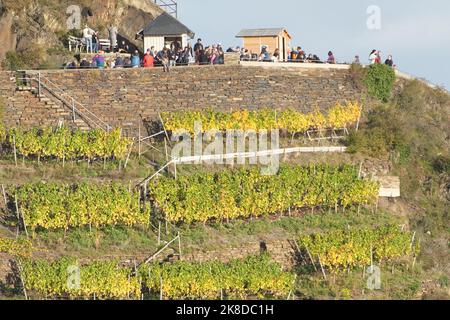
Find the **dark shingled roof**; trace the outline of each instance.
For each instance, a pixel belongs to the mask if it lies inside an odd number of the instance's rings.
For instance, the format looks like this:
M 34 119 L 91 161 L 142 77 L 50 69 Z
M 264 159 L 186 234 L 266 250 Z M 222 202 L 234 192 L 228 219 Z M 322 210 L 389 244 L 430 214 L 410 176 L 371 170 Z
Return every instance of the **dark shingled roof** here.
M 284 28 L 267 28 L 263 29 L 245 29 L 240 31 L 240 32 L 235 36 L 239 38 L 244 37 L 260 37 L 277 36 L 281 33 L 287 29 Z
M 143 33 L 144 36 L 166 36 L 188 34 L 192 39 L 196 34 L 178 20 L 169 14 L 164 12 L 144 28 Z

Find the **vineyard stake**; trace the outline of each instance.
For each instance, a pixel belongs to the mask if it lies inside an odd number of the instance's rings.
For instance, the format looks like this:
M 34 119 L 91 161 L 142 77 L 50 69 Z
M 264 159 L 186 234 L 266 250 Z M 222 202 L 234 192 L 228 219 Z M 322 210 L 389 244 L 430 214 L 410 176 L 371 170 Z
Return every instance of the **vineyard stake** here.
M 139 127 L 138 132 L 139 136 L 138 145 L 138 158 L 140 161 L 141 157 L 141 124 L 139 121 Z
M 20 225 L 20 217 L 22 217 L 22 221 L 24 226 L 25 233 L 27 238 L 29 237 L 26 224 L 23 215 L 20 214 L 20 212 L 18 204 L 17 195 L 15 195 L 15 200 L 16 210 L 19 222 Z
M 169 143 L 171 146 L 170 142 L 170 139 L 166 129 L 165 126 L 164 122 L 159 112 L 158 114 L 159 118 L 162 124 L 164 132 Z
M 411 240 L 410 246 L 410 250 L 412 250 L 413 244 L 415 239 L 416 233 L 417 232 L 414 232 Z
M 362 170 L 363 164 L 363 162 L 360 163 L 360 164 L 358 176 L 358 179 L 361 179 Z
M 361 118 L 362 113 L 363 109 L 363 104 L 361 104 L 360 113 L 360 115 L 359 115 L 356 127 L 356 131 L 359 131 L 359 129 Z
M 26 300 L 28 300 L 28 296 L 27 293 L 23 279 L 22 274 L 22 267 L 19 261 L 17 261 L 17 263 L 19 270 L 19 276 L 22 284 L 24 295 Z
M 181 239 L 180 232 L 178 232 L 178 237 L 179 253 L 179 257 L 180 261 L 182 260 L 182 256 L 181 243 Z
M 161 275 L 160 278 L 160 300 L 163 300 L 163 280 Z
M 314 261 L 311 254 L 310 253 L 310 252 L 307 246 L 305 246 L 306 249 L 311 262 L 316 272 L 318 271 Z
M 17 159 L 17 151 L 16 146 L 15 135 L 13 135 L 13 142 L 14 158 L 16 168 L 18 166 Z
M 7 207 L 7 199 L 5 189 L 3 183 L 2 186 L 2 192 L 4 200 L 5 205 L 5 209 L 7 209 L 8 205 Z
M 161 223 L 159 220 L 158 225 L 158 246 L 160 246 L 161 240 Z
M 134 141 L 133 141 L 130 147 L 130 149 L 127 156 L 124 166 L 124 168 L 127 168 L 127 165 L 129 161 L 132 150 L 134 143 Z
M 169 160 L 168 152 L 167 139 L 164 139 L 165 153 L 167 163 Z
M 319 262 L 323 275 L 325 280 L 327 280 L 326 274 L 322 264 L 321 262 L 320 255 L 318 255 Z
M 174 170 L 175 180 L 177 180 L 177 165 L 175 161 L 174 163 Z

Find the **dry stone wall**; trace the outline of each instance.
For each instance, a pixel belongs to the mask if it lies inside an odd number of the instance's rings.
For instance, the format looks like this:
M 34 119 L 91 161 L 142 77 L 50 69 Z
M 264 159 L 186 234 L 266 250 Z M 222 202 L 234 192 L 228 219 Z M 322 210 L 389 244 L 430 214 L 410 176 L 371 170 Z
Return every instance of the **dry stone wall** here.
M 278 109 L 293 108 L 304 111 L 310 111 L 316 108 L 327 109 L 338 101 L 358 99 L 360 94 L 349 79 L 348 70 L 330 69 L 275 68 L 247 67 L 235 65 L 207 66 L 173 68 L 170 73 L 163 73 L 161 69 L 74 70 L 42 71 L 41 74 L 84 105 L 102 120 L 114 126 L 119 126 L 127 130 L 137 131 L 139 125 L 158 118 L 158 113 L 162 111 L 189 110 L 210 108 L 223 111 L 245 108 L 254 109 L 264 107 Z M 11 74 L 3 72 L 0 75 L 0 92 L 8 101 L 4 121 L 7 126 L 53 125 L 58 122 L 59 117 L 32 95 L 14 91 L 14 84 L 6 80 Z

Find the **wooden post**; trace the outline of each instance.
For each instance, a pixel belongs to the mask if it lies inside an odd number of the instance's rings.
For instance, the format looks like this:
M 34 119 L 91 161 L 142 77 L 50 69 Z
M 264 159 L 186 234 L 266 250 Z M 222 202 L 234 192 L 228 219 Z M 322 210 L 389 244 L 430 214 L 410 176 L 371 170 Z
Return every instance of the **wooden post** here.
M 362 172 L 363 162 L 360 163 L 360 164 L 358 176 L 358 179 L 361 179 Z
M 163 280 L 161 275 L 160 278 L 160 300 L 163 300 Z
M 124 166 L 124 169 L 127 168 L 127 165 L 129 161 L 131 153 L 133 149 L 134 141 L 133 141 L 130 147 L 130 149 L 127 156 Z
M 373 268 L 374 264 L 373 259 L 373 247 L 371 244 L 371 272 L 373 272 Z
M 174 172 L 175 180 L 177 180 L 177 166 L 175 160 L 174 162 Z
M 28 300 L 28 297 L 27 292 L 25 287 L 25 283 L 24 283 L 22 274 L 23 272 L 22 267 L 19 261 L 17 261 L 17 263 L 19 270 L 19 275 L 23 289 L 24 295 L 26 300 Z
M 16 145 L 15 136 L 13 136 L 13 143 L 14 159 L 16 168 L 18 166 L 17 159 L 17 152 Z
M 158 225 L 158 246 L 160 246 L 161 240 L 161 223 L 159 220 Z
M 182 260 L 182 256 L 181 243 L 181 239 L 180 232 L 178 232 L 178 240 L 179 252 L 179 256 L 180 260 Z
M 2 185 L 2 192 L 4 200 L 5 207 L 7 210 L 7 199 L 5 189 L 3 183 Z
M 410 246 L 410 250 L 412 250 L 412 249 L 414 242 L 416 234 L 416 232 L 414 232 L 411 240 Z
M 139 133 L 138 148 L 138 158 L 140 161 L 141 155 L 141 125 L 139 121 Z
M 164 139 L 165 149 L 166 160 L 167 162 L 169 161 L 168 150 L 167 143 L 167 139 Z
M 360 115 L 359 115 L 356 127 L 356 131 L 359 131 L 360 124 L 361 118 L 363 108 L 362 104 L 360 110 Z
M 315 270 L 316 272 L 317 270 L 317 268 L 311 254 L 310 253 L 309 249 L 307 248 L 309 247 L 305 247 L 306 249 L 311 262 L 312 263 Z
M 320 255 L 318 255 L 319 262 L 323 275 L 325 280 L 327 280 L 326 274 L 322 264 L 321 262 Z
M 158 114 L 159 118 L 163 127 L 164 132 L 166 136 L 167 140 L 169 144 L 170 145 L 171 145 L 169 136 L 165 127 L 164 121 L 163 120 L 159 112 Z
M 15 195 L 15 203 L 16 211 L 19 223 L 20 225 L 20 212 L 18 204 L 17 195 Z M 24 227 L 25 232 L 28 239 L 28 233 L 24 217 L 23 216 L 22 214 L 22 219 Z

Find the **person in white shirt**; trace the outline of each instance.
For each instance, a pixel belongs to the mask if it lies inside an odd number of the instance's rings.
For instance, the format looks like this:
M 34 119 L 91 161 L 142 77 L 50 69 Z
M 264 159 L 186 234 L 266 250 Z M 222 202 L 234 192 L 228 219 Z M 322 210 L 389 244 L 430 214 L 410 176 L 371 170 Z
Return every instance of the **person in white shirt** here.
M 375 64 L 377 60 L 378 56 L 378 54 L 377 50 L 373 50 L 369 56 L 370 65 L 371 64 Z
M 92 36 L 94 34 L 94 30 L 93 30 L 86 25 L 82 32 L 83 32 L 83 38 L 86 45 L 86 52 L 89 53 L 93 53 Z

